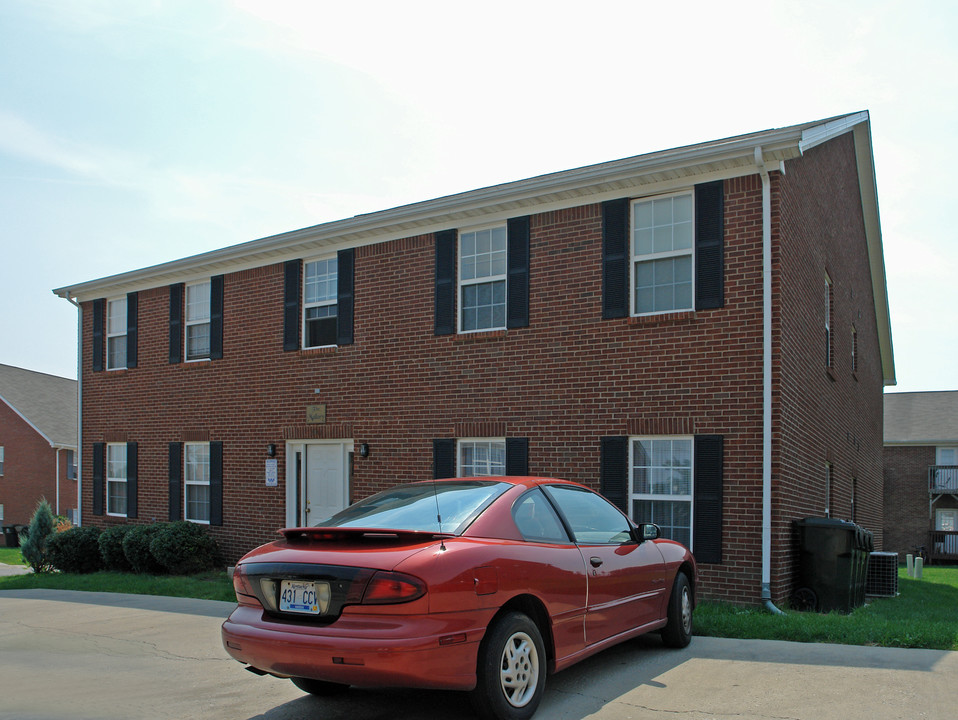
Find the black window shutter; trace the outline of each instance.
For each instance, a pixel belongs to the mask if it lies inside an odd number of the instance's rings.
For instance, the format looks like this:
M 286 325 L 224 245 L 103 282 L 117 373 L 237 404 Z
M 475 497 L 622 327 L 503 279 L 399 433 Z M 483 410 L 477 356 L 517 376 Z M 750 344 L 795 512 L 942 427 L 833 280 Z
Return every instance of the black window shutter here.
M 223 442 L 210 442 L 210 524 L 216 526 L 223 526 Z
M 433 479 L 451 478 L 456 477 L 456 439 L 433 439 Z
M 602 304 L 603 318 L 620 318 L 629 316 L 629 244 L 628 237 L 630 202 L 627 197 L 602 203 L 603 262 L 602 273 Z
M 435 302 L 434 335 L 447 335 L 456 333 L 456 266 L 457 230 L 453 229 L 435 233 L 436 254 L 435 259 Z
M 284 351 L 297 351 L 300 346 L 299 334 L 300 326 L 300 278 L 302 261 L 298 259 L 287 261 L 284 266 L 284 312 L 283 316 L 284 330 Z
M 106 447 L 105 443 L 93 443 L 93 515 L 104 515 L 105 466 L 105 459 Z
M 136 442 L 127 442 L 127 518 L 137 518 L 138 514 L 138 507 L 137 503 L 138 491 L 138 471 L 137 473 L 138 450 Z
M 182 338 L 184 285 L 181 283 L 169 285 L 170 301 L 169 328 L 169 364 L 176 364 L 182 362 L 183 342 Z
M 724 461 L 723 436 L 713 435 L 702 435 L 694 437 L 694 489 L 693 554 L 699 563 L 722 563 L 723 493 L 723 469 Z
M 223 317 L 224 295 L 224 275 L 220 275 L 211 277 L 210 292 L 210 358 L 215 360 L 223 358 Z
M 354 271 L 355 249 L 347 249 L 338 252 L 337 265 L 338 270 L 337 287 L 337 345 L 351 345 L 354 340 L 353 332 L 354 320 Z
M 182 475 L 183 443 L 177 442 L 170 442 L 168 448 L 168 459 L 169 518 L 171 522 L 180 520 L 182 504 Z
M 509 219 L 507 223 L 507 240 L 508 244 L 507 257 L 507 328 L 529 327 L 530 270 L 530 216 Z
M 506 457 L 505 458 L 505 474 L 508 476 L 525 476 L 529 474 L 528 469 L 528 453 L 529 443 L 528 438 L 507 438 L 505 442 Z
M 104 334 L 105 312 L 106 303 L 105 299 L 102 298 L 93 300 L 92 335 L 92 368 L 95 373 L 104 370 Z
M 600 493 L 626 514 L 630 515 L 628 504 L 628 437 L 622 436 L 607 436 L 600 439 Z
M 137 368 L 138 330 L 138 292 L 132 292 L 127 294 L 127 357 L 126 368 Z
M 697 310 L 720 308 L 724 306 L 724 183 L 720 180 L 695 186 L 695 293 Z

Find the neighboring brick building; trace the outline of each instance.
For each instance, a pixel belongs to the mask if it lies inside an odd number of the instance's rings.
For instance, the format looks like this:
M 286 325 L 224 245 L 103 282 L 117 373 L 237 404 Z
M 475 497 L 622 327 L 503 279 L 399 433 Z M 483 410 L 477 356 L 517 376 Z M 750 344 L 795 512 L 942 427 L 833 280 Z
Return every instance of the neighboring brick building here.
M 690 542 L 700 562 L 703 595 L 745 602 L 788 597 L 795 565 L 792 520 L 826 512 L 858 520 L 882 538 L 881 426 L 883 385 L 895 382 L 868 114 L 864 112 L 551 174 L 307 228 L 54 291 L 82 306 L 82 518 L 99 525 L 183 518 L 209 523 L 231 560 L 290 525 L 312 523 L 345 504 L 395 483 L 459 474 L 511 473 L 564 477 L 597 487 L 638 520 L 653 519 L 670 535 Z
M 900 559 L 923 545 L 931 561 L 958 561 L 958 391 L 887 393 L 884 398 L 884 445 L 885 549 L 899 552 Z
M 77 381 L 0 364 L 0 524 L 8 526 L 28 524 L 40 499 L 47 498 L 55 513 L 74 518 L 78 509 L 75 453 L 77 449 Z

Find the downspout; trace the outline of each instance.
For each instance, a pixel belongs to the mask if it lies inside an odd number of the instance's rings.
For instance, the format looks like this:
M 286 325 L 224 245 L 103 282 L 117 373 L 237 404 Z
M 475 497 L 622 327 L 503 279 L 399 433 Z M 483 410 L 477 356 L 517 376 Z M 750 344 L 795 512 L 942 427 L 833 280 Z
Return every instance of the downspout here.
M 55 447 L 56 469 L 55 481 L 56 511 L 55 515 L 60 516 L 60 448 Z
M 763 314 L 763 427 L 762 476 L 762 571 L 761 598 L 765 606 L 770 612 L 781 615 L 785 614 L 772 603 L 770 584 L 771 558 L 771 526 L 772 410 L 772 274 L 771 251 L 771 200 L 770 179 L 760 145 L 754 149 L 754 160 L 762 180 Z
M 77 408 L 77 432 L 78 430 L 76 459 L 77 471 L 76 475 L 77 487 L 77 502 L 76 525 L 82 527 L 82 396 L 82 334 L 83 322 L 81 305 L 73 299 L 68 290 L 64 297 L 69 302 L 75 306 L 78 310 L 77 353 L 77 377 L 78 385 Z

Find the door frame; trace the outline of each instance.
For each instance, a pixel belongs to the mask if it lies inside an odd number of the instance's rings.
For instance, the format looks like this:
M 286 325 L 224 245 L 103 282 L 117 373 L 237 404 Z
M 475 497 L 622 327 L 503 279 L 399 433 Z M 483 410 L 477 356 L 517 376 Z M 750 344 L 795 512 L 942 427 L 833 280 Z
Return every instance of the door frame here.
M 344 474 L 343 478 L 345 503 L 349 505 L 351 501 L 352 459 L 355 442 L 351 439 L 323 439 L 321 440 L 287 440 L 285 447 L 286 466 L 285 471 L 286 484 L 285 511 L 286 527 L 300 527 L 303 519 L 301 515 L 306 502 L 304 477 L 297 477 L 306 473 L 306 460 L 307 446 L 314 445 L 340 446 L 342 451 Z

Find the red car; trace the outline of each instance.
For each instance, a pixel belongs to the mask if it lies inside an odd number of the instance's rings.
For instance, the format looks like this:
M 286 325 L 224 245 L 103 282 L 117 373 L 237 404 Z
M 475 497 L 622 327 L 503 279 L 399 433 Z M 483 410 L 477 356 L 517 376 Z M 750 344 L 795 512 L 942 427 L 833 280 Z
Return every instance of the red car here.
M 316 527 L 282 529 L 283 539 L 257 548 L 240 560 L 232 577 L 239 605 L 221 627 L 227 652 L 255 673 L 288 678 L 306 692 L 324 696 L 355 686 L 396 686 L 470 691 L 478 713 L 485 718 L 530 718 L 541 700 L 547 673 L 557 672 L 616 643 L 655 630 L 668 646 L 685 647 L 691 640 L 696 566 L 688 548 L 660 537 L 657 525 L 636 526 L 606 499 L 581 485 L 556 479 L 517 477 L 452 479 L 400 485 L 356 503 Z

